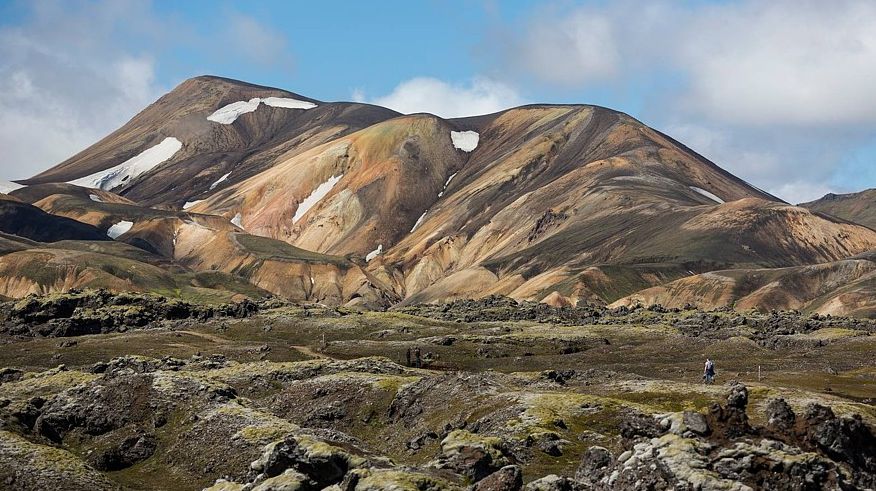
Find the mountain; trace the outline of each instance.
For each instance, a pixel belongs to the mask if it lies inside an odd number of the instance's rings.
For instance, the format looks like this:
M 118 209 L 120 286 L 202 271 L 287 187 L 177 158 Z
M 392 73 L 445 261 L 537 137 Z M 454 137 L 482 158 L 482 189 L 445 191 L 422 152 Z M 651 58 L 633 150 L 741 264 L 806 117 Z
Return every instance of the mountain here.
M 589 105 L 530 105 L 478 117 L 447 119 L 428 114 L 405 115 L 367 104 L 324 102 L 283 90 L 207 76 L 185 81 L 118 130 L 73 157 L 28 180 L 9 194 L 52 215 L 77 220 L 189 271 L 227 273 L 274 294 L 295 300 L 382 307 L 499 294 L 563 306 L 585 301 L 607 303 L 665 298 L 652 290 L 726 271 L 770 271 L 771 275 L 804 267 L 829 268 L 876 249 L 876 231 L 814 208 L 792 206 L 742 181 L 668 136 L 621 112 Z M 715 305 L 733 303 L 734 295 L 718 295 Z M 750 301 L 765 309 L 780 301 Z M 786 305 L 814 305 L 809 297 Z
M 147 204 L 174 204 L 179 205 L 214 186 L 230 184 L 259 172 L 287 153 L 296 153 L 308 147 L 397 115 L 389 109 L 354 103 L 323 103 L 286 91 L 215 77 L 204 76 L 187 80 L 144 110 L 123 126 L 99 142 L 56 166 L 22 183 L 29 184 L 75 181 L 84 186 L 116 191 L 129 198 Z M 221 122 L 207 119 L 219 110 L 234 104 L 238 105 L 213 118 Z
M 876 189 L 871 189 L 860 192 L 848 194 L 836 194 L 830 193 L 819 199 L 808 203 L 799 205 L 814 211 L 830 215 L 876 229 Z

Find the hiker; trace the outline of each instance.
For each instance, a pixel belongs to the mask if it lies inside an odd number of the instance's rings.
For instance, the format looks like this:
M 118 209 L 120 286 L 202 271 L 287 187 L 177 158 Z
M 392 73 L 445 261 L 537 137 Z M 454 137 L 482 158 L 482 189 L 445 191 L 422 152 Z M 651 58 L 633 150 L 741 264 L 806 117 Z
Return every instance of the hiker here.
M 421 353 L 419 346 L 415 347 L 413 352 L 415 360 L 415 367 L 417 368 L 421 368 L 422 364 Z
M 714 363 L 711 359 L 707 358 L 704 366 L 704 370 L 703 379 L 706 384 L 712 384 L 715 376 L 715 372 Z
M 409 367 L 411 366 L 411 355 L 412 355 L 410 346 L 406 350 L 406 366 Z

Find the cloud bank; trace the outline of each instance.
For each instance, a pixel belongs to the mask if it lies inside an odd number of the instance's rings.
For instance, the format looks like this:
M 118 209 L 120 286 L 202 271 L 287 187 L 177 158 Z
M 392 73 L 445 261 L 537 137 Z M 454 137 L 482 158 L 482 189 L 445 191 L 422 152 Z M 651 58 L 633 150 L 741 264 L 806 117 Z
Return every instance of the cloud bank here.
M 393 91 L 388 94 L 369 99 L 360 91 L 354 92 L 353 99 L 359 102 L 367 102 L 383 106 L 407 114 L 423 112 L 434 114 L 446 118 L 451 118 L 487 114 L 523 104 L 523 98 L 509 85 L 478 76 L 467 84 L 453 84 L 431 77 L 418 77 L 400 83 Z

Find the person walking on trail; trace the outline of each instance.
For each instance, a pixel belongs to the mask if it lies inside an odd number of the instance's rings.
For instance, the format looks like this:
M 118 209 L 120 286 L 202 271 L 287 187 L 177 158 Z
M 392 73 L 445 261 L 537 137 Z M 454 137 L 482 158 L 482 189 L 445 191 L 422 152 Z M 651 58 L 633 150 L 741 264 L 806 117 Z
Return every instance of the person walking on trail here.
M 407 367 L 411 367 L 411 364 L 412 352 L 410 347 L 409 346 L 406 350 L 406 365 Z
M 414 348 L 414 353 L 413 351 L 415 362 L 415 367 L 417 368 L 421 368 L 422 364 L 421 351 L 419 347 L 418 346 Z
M 704 365 L 704 370 L 703 379 L 706 384 L 712 384 L 714 380 L 715 374 L 715 370 L 714 363 L 711 359 L 707 358 Z

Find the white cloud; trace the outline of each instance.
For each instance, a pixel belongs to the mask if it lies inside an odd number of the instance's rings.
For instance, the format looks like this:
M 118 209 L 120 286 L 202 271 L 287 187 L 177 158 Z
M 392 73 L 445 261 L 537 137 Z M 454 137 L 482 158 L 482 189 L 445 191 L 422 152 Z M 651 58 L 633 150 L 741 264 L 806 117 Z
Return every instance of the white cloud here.
M 737 124 L 828 125 L 876 122 L 876 95 L 871 82 L 876 76 L 876 3 L 845 0 L 830 2 L 780 0 L 765 2 L 750 0 L 686 6 L 664 0 L 647 3 L 626 1 L 533 13 L 519 34 L 512 35 L 503 54 L 503 63 L 520 67 L 539 80 L 566 85 L 611 84 L 630 80 L 647 81 L 671 73 L 685 81 L 676 101 L 681 109 L 713 120 Z
M 187 51 L 207 67 L 232 63 L 243 68 L 256 64 L 286 67 L 292 66 L 284 36 L 250 17 L 231 11 L 219 15 L 207 32 L 198 32 L 191 23 L 184 25 L 173 15 L 159 15 L 149 2 L 126 0 L 99 0 L 85 2 L 25 2 L 23 20 L 16 24 L 0 25 L 0 149 L 4 150 L 0 164 L 0 179 L 24 179 L 57 164 L 107 135 L 171 88 L 156 82 L 157 60 L 171 49 Z M 207 72 L 202 67 L 188 67 L 196 73 L 182 73 L 182 78 Z
M 523 40 L 513 48 L 513 55 L 517 62 L 541 79 L 562 84 L 575 84 L 608 79 L 617 75 L 620 67 L 620 56 L 616 28 L 611 19 L 597 10 L 586 8 L 575 11 L 567 17 L 560 19 L 548 18 L 544 21 L 531 23 Z
M 112 5 L 82 4 L 74 10 L 52 3 L 34 3 L 31 17 L 24 25 L 0 27 L 0 90 L 0 148 L 4 148 L 0 172 L 3 178 L 14 179 L 26 178 L 59 162 L 98 140 L 123 123 L 156 98 L 163 91 L 154 81 L 155 64 L 150 56 L 127 53 L 104 41 L 121 25 L 130 27 L 129 22 L 148 22 L 148 17 L 133 3 L 125 10 L 120 3 Z
M 683 95 L 693 109 L 712 119 L 747 124 L 816 125 L 850 124 L 876 121 L 876 95 L 872 83 L 876 75 L 876 2 L 802 2 L 786 1 L 726 3 L 694 13 L 680 45 L 670 48 L 679 53 L 676 65 L 690 76 L 690 90 Z
M 448 118 L 487 114 L 523 104 L 523 99 L 516 90 L 508 85 L 485 78 L 475 78 L 468 85 L 452 84 L 435 78 L 419 77 L 402 82 L 389 94 L 372 99 L 367 102 L 387 107 L 406 114 L 425 112 Z M 360 90 L 355 90 L 352 95 L 353 99 L 361 102 L 365 102 L 365 94 Z
M 837 191 L 832 187 L 824 184 L 799 181 L 785 183 L 771 189 L 768 191 L 777 196 L 781 196 L 786 201 L 793 204 L 798 204 L 813 201 L 820 198 L 829 193 Z

